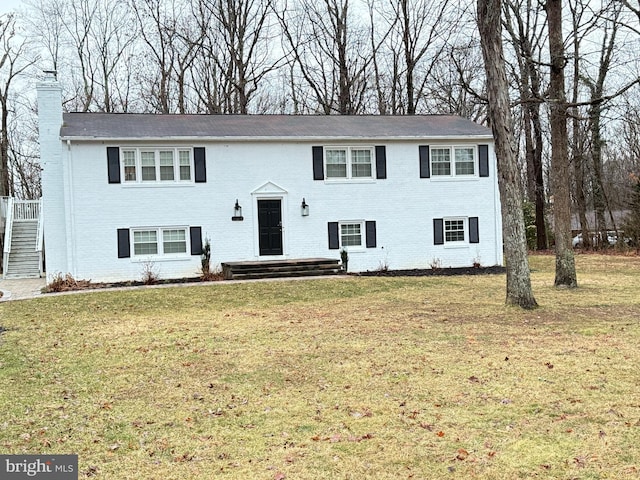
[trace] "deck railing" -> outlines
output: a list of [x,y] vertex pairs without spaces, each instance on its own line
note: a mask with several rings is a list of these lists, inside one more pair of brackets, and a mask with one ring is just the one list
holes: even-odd
[[14,211],[13,213],[14,221],[27,221],[38,220],[40,214],[40,210],[41,200],[14,200]]

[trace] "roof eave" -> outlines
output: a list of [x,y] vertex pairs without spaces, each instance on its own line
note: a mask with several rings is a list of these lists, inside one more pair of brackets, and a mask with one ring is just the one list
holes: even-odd
[[69,141],[74,142],[149,142],[153,141],[172,142],[245,142],[307,142],[348,141],[434,141],[479,140],[493,140],[493,136],[489,134],[469,134],[465,135],[441,135],[431,136],[427,135],[415,136],[298,136],[277,137],[273,136],[173,136],[151,137],[109,137],[87,136],[61,136],[60,139],[65,142]]

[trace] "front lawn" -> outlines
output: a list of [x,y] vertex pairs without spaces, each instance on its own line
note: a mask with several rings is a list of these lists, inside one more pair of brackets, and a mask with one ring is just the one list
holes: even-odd
[[527,478],[636,479],[640,474],[640,257],[577,255],[579,290],[553,289],[553,256],[531,256],[535,295],[542,308],[530,312],[504,306],[504,275],[405,278],[365,277],[303,281],[260,282],[76,294],[0,304],[0,412],[0,453],[78,453],[81,478],[124,479],[413,479],[452,478],[507,479]]

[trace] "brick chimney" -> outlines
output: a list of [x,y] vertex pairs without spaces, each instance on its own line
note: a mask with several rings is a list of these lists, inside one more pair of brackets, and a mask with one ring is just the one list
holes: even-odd
[[57,80],[57,73],[53,71],[45,71],[43,80],[36,85],[37,93],[40,153],[40,160],[41,166],[45,245],[46,271],[48,281],[57,273],[69,273],[68,257],[67,218],[66,197],[68,186],[68,175],[64,152],[63,144],[60,138],[60,130],[63,122],[62,105],[62,90]]

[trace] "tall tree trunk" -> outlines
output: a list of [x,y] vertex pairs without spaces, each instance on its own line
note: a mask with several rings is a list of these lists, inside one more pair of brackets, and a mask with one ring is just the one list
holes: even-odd
[[542,156],[543,146],[542,130],[540,118],[540,104],[530,106],[533,112],[532,119],[534,130],[534,135],[535,147],[533,161],[533,165],[535,177],[535,201],[537,244],[537,250],[544,250],[548,248],[547,229],[545,218],[545,201],[546,203],[545,193]]
[[555,286],[573,288],[577,287],[577,280],[574,253],[572,249],[571,224],[571,209],[567,122],[567,108],[565,92],[564,66],[566,62],[564,51],[562,28],[562,0],[547,0],[545,7],[547,14],[551,68],[549,89],[551,141],[551,183],[554,200],[553,208],[554,216],[555,250],[556,261]]
[[[543,250],[548,247],[545,216],[545,194],[542,157],[543,147],[543,140],[540,113],[541,83],[540,65],[536,60],[539,31],[535,26],[537,22],[530,17],[537,17],[537,8],[532,5],[533,0],[504,0],[504,25],[512,40],[517,56],[520,77],[519,82],[520,95],[523,103],[523,123],[525,142],[525,154],[527,169],[527,197],[535,206],[536,246],[537,250]],[[523,8],[529,13],[523,15]]]
[[535,201],[537,244],[537,250],[544,250],[548,248],[547,229],[545,218],[545,208],[546,200],[543,169],[543,151],[544,145],[540,113],[540,104],[537,100],[542,97],[541,88],[540,74],[531,55],[527,60],[531,79],[531,92],[533,97],[527,106],[531,119],[533,130],[534,151],[532,159],[535,183]]
[[[601,125],[603,109],[603,97],[605,89],[605,81],[610,68],[616,44],[617,22],[620,12],[619,7],[616,7],[611,27],[605,29],[600,55],[600,64],[595,82],[588,82],[591,92],[591,104],[589,110],[589,124],[591,133],[593,170],[593,188],[594,208],[596,220],[596,229],[599,233],[599,245],[608,245],[607,227],[605,213],[608,205],[603,180],[603,164],[602,153],[604,142],[601,131]],[[611,225],[615,228],[615,222]]]
[[[582,238],[582,246],[588,249],[592,247],[591,236],[586,214],[587,210],[587,201],[585,191],[586,183],[585,164],[586,166],[585,151],[585,139],[581,127],[580,112],[578,107],[574,107],[572,113],[572,143],[571,147],[575,186],[575,200],[580,223]],[[580,67],[580,55],[579,26],[580,22],[574,11],[572,16],[574,42],[573,55],[573,76],[572,103],[577,104],[579,100],[579,92],[581,68]]]
[[529,309],[537,306],[531,287],[522,204],[522,195],[519,172],[516,160],[515,143],[513,131],[513,122],[510,107],[501,32],[501,0],[478,0],[478,22],[487,80],[487,94],[489,102],[489,114],[495,143],[495,147],[498,163],[499,187],[502,206],[503,234],[507,270],[506,303]]
[[1,111],[0,132],[0,197],[5,196],[12,196],[9,172],[9,137],[8,114],[9,114],[7,106],[9,92],[7,87],[6,91],[0,92],[0,107]]

